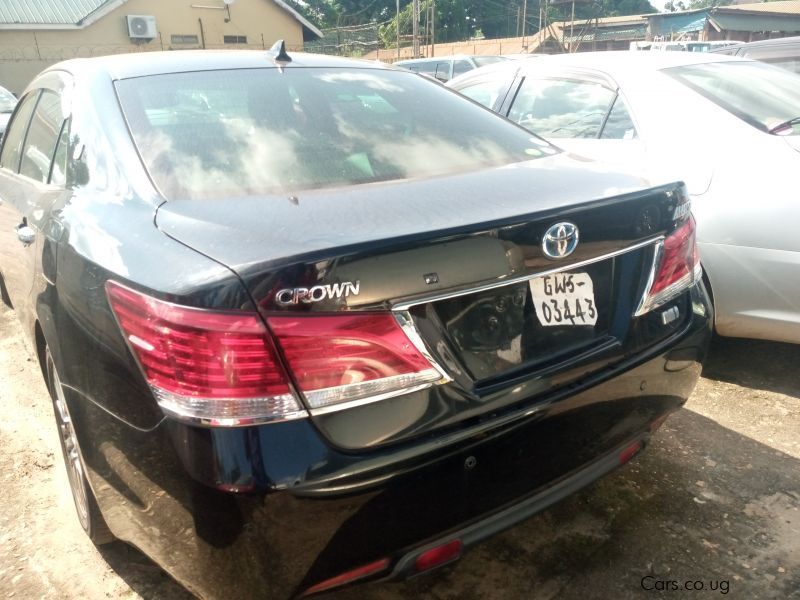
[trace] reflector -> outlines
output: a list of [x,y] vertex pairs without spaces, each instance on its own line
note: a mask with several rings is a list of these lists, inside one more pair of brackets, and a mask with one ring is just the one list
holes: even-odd
[[462,544],[461,539],[456,539],[426,551],[418,556],[415,562],[415,572],[421,572],[426,571],[440,566],[457,559],[461,556]]
[[382,559],[346,572],[317,584],[307,589],[302,596],[306,596],[339,587],[355,581],[380,572],[386,569],[390,563],[389,559]]

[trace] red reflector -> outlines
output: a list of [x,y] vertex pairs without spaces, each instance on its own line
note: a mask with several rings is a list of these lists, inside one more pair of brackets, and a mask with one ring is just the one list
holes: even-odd
[[623,465],[632,459],[642,448],[642,442],[638,441],[633,443],[621,451],[619,455],[619,464]]
[[354,313],[350,314],[319,316],[269,316],[268,323],[282,351],[287,365],[312,408],[319,408],[369,396],[375,397],[397,390],[406,390],[421,384],[429,384],[441,379],[441,375],[411,342],[392,314],[384,313]]
[[380,572],[388,568],[390,563],[389,559],[382,559],[346,572],[317,584],[307,589],[302,596],[306,596],[339,587],[355,581]]
[[660,417],[651,423],[650,428],[650,432],[654,432],[660,428],[665,422],[669,416],[669,414]]
[[462,544],[461,540],[457,539],[428,550],[418,556],[415,562],[415,572],[421,572],[429,570],[455,560],[460,557],[462,549]]
[[216,425],[244,424],[230,420],[302,416],[303,412],[290,390],[287,377],[277,360],[270,337],[258,314],[245,312],[219,312],[182,306],[160,300],[130,289],[112,281],[107,281],[106,290],[110,304],[127,341],[162,408],[178,416],[202,418]]

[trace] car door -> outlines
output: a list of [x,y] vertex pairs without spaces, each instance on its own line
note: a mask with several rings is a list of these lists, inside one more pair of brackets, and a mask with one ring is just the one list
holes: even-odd
[[507,117],[566,150],[603,162],[615,168],[646,174],[644,147],[624,98],[617,86],[606,78],[586,73],[565,73],[545,76],[524,75],[518,88],[504,108]]
[[[0,216],[0,245],[3,249],[0,264],[8,294],[27,332],[31,333],[30,325],[33,321],[33,307],[30,298],[36,276],[41,272],[39,258],[43,244],[42,235],[43,226],[49,216],[48,209],[64,190],[65,174],[66,140],[62,138],[67,124],[60,85],[53,88],[45,87],[33,90],[24,98],[19,111],[13,119],[7,140],[0,155],[0,197],[3,201]],[[50,81],[64,84],[60,77],[54,76]],[[54,168],[54,159],[60,146],[59,160]]]
[[20,241],[18,227],[22,221],[21,205],[23,196],[16,184],[21,156],[29,124],[40,95],[40,90],[34,90],[23,97],[15,110],[6,133],[0,156],[0,271],[6,291],[12,303],[16,307],[22,297],[25,278],[20,258],[26,254],[28,248]]

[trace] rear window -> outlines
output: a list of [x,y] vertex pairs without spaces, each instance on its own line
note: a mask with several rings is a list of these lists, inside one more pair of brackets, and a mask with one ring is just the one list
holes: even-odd
[[751,125],[763,131],[797,135],[800,131],[800,75],[762,63],[741,61],[743,62],[710,63],[669,68],[663,71],[667,74]]
[[545,142],[451,92],[409,73],[367,69],[288,68],[282,72],[272,68],[195,72],[149,76],[116,82],[117,90],[137,147],[156,184],[167,198],[203,198],[270,193],[449,174],[538,158],[556,151]]

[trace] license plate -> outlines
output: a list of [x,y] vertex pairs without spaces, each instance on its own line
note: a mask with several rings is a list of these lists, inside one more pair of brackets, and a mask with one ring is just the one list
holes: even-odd
[[597,320],[597,313],[592,280],[588,273],[559,273],[535,278],[530,281],[530,287],[537,317],[542,326],[560,326],[595,325]]

